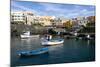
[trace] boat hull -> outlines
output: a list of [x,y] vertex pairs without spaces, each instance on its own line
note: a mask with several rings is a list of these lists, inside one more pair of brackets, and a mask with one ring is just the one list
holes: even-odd
[[27,57],[36,56],[44,54],[47,54],[49,52],[47,51],[45,52],[44,52],[37,54],[28,54],[30,55],[24,54],[19,54],[20,57]]
[[40,36],[38,35],[32,35],[28,36],[24,35],[19,36],[22,38],[38,38]]
[[30,51],[22,51],[17,54],[21,57],[23,57],[34,56],[43,54],[48,53],[48,48],[43,48],[39,49]]
[[63,44],[64,42],[64,40],[57,40],[53,41],[44,41],[43,40],[42,45],[52,45]]

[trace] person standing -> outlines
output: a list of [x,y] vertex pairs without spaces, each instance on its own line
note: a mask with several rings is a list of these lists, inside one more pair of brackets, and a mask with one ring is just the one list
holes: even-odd
[[52,35],[47,35],[47,39],[49,42],[52,38]]
[[49,37],[50,41],[52,39],[52,35],[50,35]]

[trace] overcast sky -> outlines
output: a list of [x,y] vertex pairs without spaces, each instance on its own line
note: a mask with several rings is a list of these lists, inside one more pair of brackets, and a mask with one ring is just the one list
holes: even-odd
[[47,3],[37,2],[23,1],[11,1],[11,11],[31,11],[37,15],[44,16],[52,16],[61,17],[70,18],[82,16],[94,16],[95,14],[95,6],[91,5],[92,6],[88,5],[81,5],[67,4],[61,4]]

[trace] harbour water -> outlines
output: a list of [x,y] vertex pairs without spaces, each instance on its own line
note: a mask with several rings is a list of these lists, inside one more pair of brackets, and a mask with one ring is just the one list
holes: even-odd
[[[93,40],[82,40],[68,39],[64,39],[64,43],[59,45],[49,46],[43,46],[41,45],[41,41],[40,38],[35,38],[25,39],[15,38],[11,38],[11,66],[21,66],[34,65],[49,64],[64,63],[80,62],[95,61],[95,41]],[[23,50],[34,50],[42,47],[48,47],[49,47],[49,52],[47,54],[43,54],[31,57],[22,58],[17,55],[17,52]]]

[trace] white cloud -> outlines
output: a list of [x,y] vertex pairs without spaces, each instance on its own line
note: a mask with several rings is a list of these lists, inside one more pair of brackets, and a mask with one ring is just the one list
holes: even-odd
[[81,15],[85,15],[89,13],[90,15],[90,12],[93,13],[90,11],[89,11],[86,9],[82,9],[83,7],[79,5],[75,5],[72,9],[68,9],[67,7],[67,9],[63,9],[62,7],[63,6],[59,4],[58,6],[56,3],[56,7],[54,4],[48,4],[44,3],[46,4],[42,3],[40,3],[38,4],[44,7],[43,10],[45,11],[41,13],[50,13],[48,14],[53,13],[55,14],[53,15],[57,15],[57,13],[59,17],[64,16],[68,17],[72,17]]
[[[16,9],[11,9],[11,11],[21,11],[22,10],[23,11],[32,11],[33,13],[37,13],[37,11],[30,8],[26,7],[22,5],[20,5],[16,3],[13,1],[11,1],[11,7],[18,8]],[[22,9],[20,10],[18,9]]]
[[[53,15],[51,16],[64,17],[76,17],[81,15],[85,15],[83,16],[93,14],[95,13],[94,10],[92,11],[89,10],[84,8],[83,7],[79,5],[75,5],[74,7],[70,9],[66,8],[61,8],[64,7],[60,4],[58,4],[54,5],[56,4],[46,3],[36,3],[42,7],[39,8],[42,8],[42,11],[40,10],[37,11],[36,9],[25,7],[24,5],[18,4],[13,1],[11,1],[11,6],[24,10],[29,11],[31,11],[37,15],[37,14],[40,15],[51,15],[49,16]],[[92,7],[91,6],[91,8],[92,8]]]

